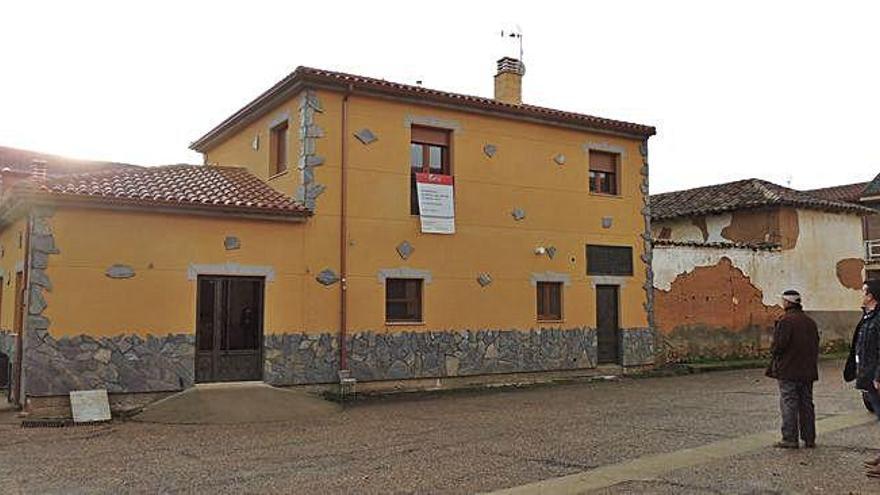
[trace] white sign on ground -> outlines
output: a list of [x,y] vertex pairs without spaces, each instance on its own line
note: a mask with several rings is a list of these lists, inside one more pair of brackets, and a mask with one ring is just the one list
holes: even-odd
[[108,395],[105,389],[97,390],[71,391],[69,395],[73,420],[77,423],[82,423],[104,421],[109,421],[111,418]]
[[416,173],[416,180],[421,228],[422,233],[451,234],[455,233],[454,210],[454,189],[452,176],[426,173]]

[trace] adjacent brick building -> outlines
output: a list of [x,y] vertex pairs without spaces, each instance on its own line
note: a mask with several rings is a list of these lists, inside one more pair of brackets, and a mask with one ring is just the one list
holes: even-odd
[[846,343],[858,318],[864,267],[862,235],[863,219],[873,212],[862,206],[834,198],[835,191],[824,195],[798,191],[757,179],[751,179],[652,196],[652,230],[655,241],[654,272],[656,327],[663,340],[665,353],[671,359],[721,358],[759,355],[768,349],[774,322],[781,312],[780,295],[786,289],[798,289],[803,295],[805,310],[819,323],[823,344],[834,347]]

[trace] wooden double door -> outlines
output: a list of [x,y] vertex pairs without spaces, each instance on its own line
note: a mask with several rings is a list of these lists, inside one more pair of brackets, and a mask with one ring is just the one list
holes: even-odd
[[216,276],[198,276],[195,381],[202,382],[245,381],[262,379],[263,361],[263,351],[264,278],[260,277]]

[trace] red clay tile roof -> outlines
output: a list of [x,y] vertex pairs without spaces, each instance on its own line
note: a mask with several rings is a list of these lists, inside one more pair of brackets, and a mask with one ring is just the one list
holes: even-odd
[[28,180],[18,183],[13,189],[13,196],[16,192],[38,198],[46,198],[60,202],[91,202],[113,206],[182,209],[277,217],[297,217],[309,215],[310,211],[292,199],[277,191],[243,168],[187,165],[169,165],[165,166],[135,168],[50,178],[42,182]]
[[448,92],[392,82],[380,79],[300,66],[293,72],[204,135],[191,144],[190,149],[202,152],[209,150],[217,140],[260,117],[285,98],[290,97],[304,87],[322,87],[342,91],[350,88],[356,92],[410,99],[427,105],[449,106],[470,110],[489,112],[510,117],[532,119],[593,130],[646,138],[657,133],[653,126],[649,126],[525,104],[511,104],[487,98]]
[[872,214],[872,210],[849,203],[818,198],[805,192],[795,190],[757,179],[749,179],[729,183],[654,195],[650,197],[651,216],[653,220],[663,220],[681,217],[711,215],[736,210],[774,206],[791,206],[801,208],[857,214]]
[[0,170],[7,168],[17,172],[30,173],[33,160],[42,160],[46,162],[47,176],[57,176],[124,168],[139,168],[139,166],[125,163],[75,159],[39,152],[9,147],[0,146]]
[[816,197],[822,199],[852,203],[858,203],[861,196],[869,184],[868,182],[862,182],[860,183],[829,187],[803,191],[806,193]]

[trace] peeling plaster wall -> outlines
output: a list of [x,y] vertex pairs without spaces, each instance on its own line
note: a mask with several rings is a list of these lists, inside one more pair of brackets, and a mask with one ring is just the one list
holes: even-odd
[[[763,308],[779,305],[779,296],[785,289],[796,289],[803,294],[805,310],[817,319],[825,343],[847,340],[857,320],[861,296],[850,279],[855,277],[851,261],[862,253],[860,217],[807,210],[796,210],[798,236],[791,249],[775,250],[728,249],[682,246],[657,246],[654,251],[654,284],[657,300],[657,312],[664,315],[662,325],[658,320],[658,328],[668,336],[689,330],[696,341],[704,340],[706,335],[734,334],[752,331],[749,338],[763,346],[770,342],[762,340],[760,328],[766,328],[773,323],[759,305],[753,305],[746,311],[759,325],[751,328],[734,314],[743,310],[740,306],[725,304],[713,306],[717,314],[705,314],[700,310],[682,305],[682,301],[722,297],[728,290],[734,273],[740,273],[754,290]],[[710,236],[732,216],[720,215],[708,220]],[[696,286],[686,281],[698,275],[703,279],[716,281]],[[846,285],[839,279],[839,266],[845,266]],[[684,221],[673,224],[672,229],[686,225]],[[795,231],[790,227],[785,232]]]
[[660,233],[665,228],[669,229],[670,234],[668,239],[673,241],[692,242],[721,242],[730,241],[722,236],[722,231],[731,224],[732,214],[724,212],[724,214],[693,218],[682,218],[660,221],[651,221],[652,234],[655,239],[660,237]]

